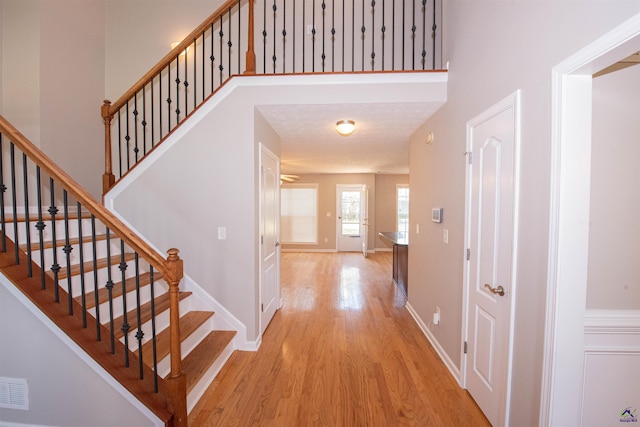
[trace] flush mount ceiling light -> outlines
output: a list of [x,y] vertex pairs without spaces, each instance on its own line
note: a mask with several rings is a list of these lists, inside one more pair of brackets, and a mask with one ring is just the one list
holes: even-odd
[[352,120],[341,120],[336,123],[336,129],[339,134],[343,136],[347,136],[351,134],[355,129],[355,122]]

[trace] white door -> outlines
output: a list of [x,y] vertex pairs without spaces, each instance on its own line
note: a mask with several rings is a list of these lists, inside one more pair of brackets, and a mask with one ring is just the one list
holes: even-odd
[[260,160],[261,166],[260,195],[260,300],[260,323],[261,333],[264,333],[278,306],[280,283],[279,284],[280,266],[279,217],[279,159],[265,147],[261,145],[261,155]]
[[466,331],[467,355],[463,356],[466,387],[494,427],[508,425],[508,408],[507,401],[511,362],[512,301],[515,294],[515,215],[517,196],[518,111],[519,93],[516,93],[469,122],[467,126],[467,142],[468,146],[466,227],[467,259],[465,264],[466,308]]
[[337,185],[337,250],[340,251],[357,252],[362,250],[363,222],[363,185]]
[[368,189],[366,185],[364,185],[362,190],[363,194],[362,199],[362,231],[361,235],[362,245],[362,252],[364,257],[366,258],[368,254],[368,235],[369,231],[368,214]]

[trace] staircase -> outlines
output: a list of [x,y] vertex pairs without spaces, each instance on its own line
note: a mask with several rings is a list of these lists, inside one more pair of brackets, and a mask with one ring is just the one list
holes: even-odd
[[[170,372],[169,287],[160,274],[152,275],[148,264],[139,262],[133,252],[121,252],[121,241],[108,235],[104,227],[97,231],[90,214],[70,215],[66,220],[44,221],[44,241],[39,245],[39,231],[35,226],[39,221],[37,216],[26,217],[22,215],[15,218],[18,225],[18,241],[27,241],[27,223],[31,223],[29,240],[36,243],[31,245],[32,269],[45,272],[49,279],[55,282],[57,276],[58,296],[69,293],[75,304],[85,310],[88,324],[95,324],[97,318],[101,328],[131,352],[131,357],[139,358],[141,353],[143,363],[151,370],[157,369],[159,377],[166,379]],[[191,408],[212,380],[220,366],[212,372],[219,357],[224,354],[228,357],[236,331],[214,331],[211,320],[215,314],[211,311],[191,309],[198,305],[193,301],[191,292],[180,291],[180,327],[182,358],[182,372],[186,375],[187,393],[187,406]],[[51,231],[55,228],[57,234],[71,237],[53,242]],[[50,267],[62,260],[67,265],[55,273]],[[14,231],[10,226],[5,232],[12,244],[15,240]],[[19,250],[24,256],[27,252],[27,244],[19,244]],[[13,215],[5,218],[6,223],[14,223]],[[143,331],[143,336],[139,341],[135,335]],[[96,231],[95,238],[90,234]],[[156,335],[155,342],[150,338]],[[85,233],[78,235],[79,230]]]
[[234,350],[235,330],[216,330],[224,321],[216,321],[215,313],[188,291],[179,288],[182,277],[182,264],[177,249],[170,249],[166,261],[88,194],[5,120],[0,115],[0,271],[70,337],[167,425],[186,425],[186,416]]

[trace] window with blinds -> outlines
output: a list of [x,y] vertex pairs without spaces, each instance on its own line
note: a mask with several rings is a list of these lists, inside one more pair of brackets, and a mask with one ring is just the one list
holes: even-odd
[[281,219],[280,230],[282,243],[299,243],[313,244],[317,243],[317,184],[290,184],[281,187]]

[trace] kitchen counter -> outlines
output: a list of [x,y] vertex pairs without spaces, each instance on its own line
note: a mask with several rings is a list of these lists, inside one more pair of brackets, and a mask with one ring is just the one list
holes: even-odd
[[408,296],[408,244],[409,242],[408,233],[404,232],[379,232],[380,236],[393,244],[393,267],[392,276],[395,283],[405,296]]

